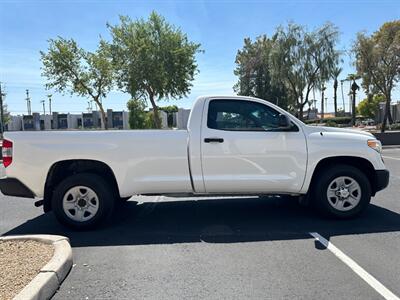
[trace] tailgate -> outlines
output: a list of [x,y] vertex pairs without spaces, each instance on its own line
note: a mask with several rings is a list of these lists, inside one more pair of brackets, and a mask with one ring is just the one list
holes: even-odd
[[2,162],[2,140],[0,140],[0,178],[6,177],[6,174],[5,169]]

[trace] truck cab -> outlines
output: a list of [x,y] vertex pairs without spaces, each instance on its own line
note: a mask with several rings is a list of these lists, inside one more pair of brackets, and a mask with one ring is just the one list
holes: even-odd
[[202,176],[193,179],[196,191],[210,193],[299,193],[302,187],[306,173],[307,159],[307,151],[305,135],[298,120],[280,109],[263,100],[253,98],[237,97],[209,97],[198,99],[192,110],[203,113],[193,113],[189,119],[189,145],[191,169]]

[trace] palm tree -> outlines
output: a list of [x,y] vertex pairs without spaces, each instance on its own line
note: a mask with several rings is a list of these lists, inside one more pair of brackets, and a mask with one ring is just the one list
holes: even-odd
[[345,102],[343,88],[343,83],[347,80],[343,79],[341,81],[340,79],[341,87],[342,100],[343,110],[343,116],[345,116],[345,110],[346,112],[345,106]]
[[341,72],[342,72],[342,68],[337,66],[333,68],[332,72],[332,76],[334,80],[334,86],[333,84],[334,90],[334,112],[336,118],[337,116],[337,94],[338,82],[338,78]]

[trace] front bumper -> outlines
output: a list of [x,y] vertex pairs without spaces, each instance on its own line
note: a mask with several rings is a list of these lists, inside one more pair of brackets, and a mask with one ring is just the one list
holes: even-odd
[[0,181],[0,189],[3,194],[9,196],[21,197],[30,198],[35,198],[35,194],[19,180],[15,178],[1,178]]
[[376,170],[375,173],[375,193],[387,187],[389,183],[389,178],[390,174],[388,170]]

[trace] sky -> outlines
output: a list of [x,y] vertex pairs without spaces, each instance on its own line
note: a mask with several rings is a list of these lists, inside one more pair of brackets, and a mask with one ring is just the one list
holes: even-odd
[[[176,104],[180,107],[190,108],[194,100],[201,95],[234,95],[233,86],[238,80],[234,74],[236,53],[243,45],[243,38],[248,37],[254,40],[258,36],[265,34],[270,37],[278,26],[293,22],[305,25],[310,31],[330,21],[340,28],[340,41],[336,48],[343,50],[350,50],[358,32],[374,33],[384,22],[400,19],[400,0],[367,1],[345,0],[329,1],[285,1],[251,0],[247,1],[227,0],[203,1],[199,0],[177,1],[79,0],[0,0],[0,81],[6,94],[6,101],[9,111],[14,114],[27,114],[25,89],[29,89],[33,112],[43,112],[41,100],[47,100],[47,95],[52,94],[52,111],[77,113],[87,111],[88,99],[75,96],[65,95],[46,90],[44,86],[46,80],[41,75],[41,64],[39,51],[45,51],[48,46],[48,39],[58,36],[75,39],[81,47],[87,50],[95,50],[100,37],[109,40],[110,36],[106,24],[117,24],[119,15],[128,15],[133,19],[146,17],[154,10],[161,14],[171,23],[181,28],[188,36],[190,40],[201,44],[201,48],[204,52],[197,55],[199,73],[195,78],[191,92],[184,98],[179,100],[161,101],[160,105]],[[115,89],[103,101],[104,107],[116,110],[126,110],[126,103],[130,96]],[[356,71],[349,56],[345,54],[341,79]],[[333,87],[330,81],[326,92],[328,111],[333,111]],[[346,112],[349,106],[347,94],[350,83],[344,83],[344,89]],[[397,87],[393,95],[394,100],[400,100],[400,87]],[[361,91],[357,96],[358,102],[365,97]],[[339,88],[339,108],[342,102],[341,92]],[[320,100],[320,93],[316,92],[316,98]],[[45,111],[48,112],[48,102],[46,101]]]

